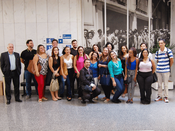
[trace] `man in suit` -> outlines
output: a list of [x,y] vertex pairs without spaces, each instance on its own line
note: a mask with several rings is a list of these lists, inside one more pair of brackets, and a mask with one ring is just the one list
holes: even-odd
[[10,87],[11,83],[11,79],[13,79],[13,82],[15,94],[15,101],[18,102],[22,102],[19,98],[19,78],[21,71],[21,64],[19,54],[13,51],[14,49],[14,48],[13,44],[9,43],[7,48],[8,50],[8,51],[1,54],[1,69],[5,77],[6,90],[4,91],[6,92],[7,104],[10,104],[11,96],[11,91]]
[[90,101],[88,102],[94,103],[94,101],[92,99],[97,96],[101,93],[100,89],[97,87],[96,86],[94,83],[94,79],[92,74],[92,70],[89,69],[90,65],[90,61],[89,59],[85,59],[84,62],[84,68],[81,69],[80,74],[80,87],[81,87],[83,91],[82,102],[84,104],[86,103],[85,99],[87,99]]

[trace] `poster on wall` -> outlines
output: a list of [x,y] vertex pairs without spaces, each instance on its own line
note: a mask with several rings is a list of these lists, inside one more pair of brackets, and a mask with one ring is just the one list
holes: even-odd
[[[170,4],[165,0],[152,0],[149,5],[147,0],[138,0],[129,2],[133,2],[129,8],[130,12],[129,13],[129,25],[128,23],[129,29],[128,31],[129,35],[129,48],[134,47],[137,49],[137,52],[140,52],[140,44],[144,42],[149,46],[148,49],[158,48],[158,43],[159,39],[165,39],[166,44],[170,44]],[[84,35],[83,40],[83,45],[87,54],[91,51],[94,44],[98,44],[99,50],[103,50],[103,47],[106,45],[105,40],[104,15],[104,1],[94,0],[82,0],[82,15],[83,29],[82,31]],[[127,0],[106,0],[106,20],[107,24],[106,29],[106,42],[111,42],[114,46],[114,50],[118,52],[121,50],[121,46],[126,45],[127,47]],[[149,12],[151,12],[150,27],[150,43],[149,40]]]

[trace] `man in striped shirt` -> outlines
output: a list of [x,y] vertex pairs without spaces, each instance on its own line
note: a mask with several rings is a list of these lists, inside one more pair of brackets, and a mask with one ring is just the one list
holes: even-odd
[[155,58],[157,61],[157,67],[156,71],[158,79],[158,96],[155,100],[155,101],[159,101],[162,100],[162,80],[164,83],[164,99],[165,103],[168,103],[169,102],[168,97],[168,83],[170,72],[170,68],[172,65],[174,61],[173,58],[173,54],[171,50],[165,47],[165,42],[162,38],[160,41],[159,39],[159,45],[160,49],[156,52],[155,57]]

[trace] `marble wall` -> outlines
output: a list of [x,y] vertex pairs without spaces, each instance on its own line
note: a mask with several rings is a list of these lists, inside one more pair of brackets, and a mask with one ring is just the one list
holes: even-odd
[[[27,39],[32,39],[34,42],[34,48],[36,49],[37,45],[43,43],[45,38],[58,38],[64,34],[72,34],[72,39],[77,39],[81,46],[82,29],[81,14],[81,0],[0,0],[0,53],[6,51],[8,43],[13,43],[15,48],[13,49],[20,54],[25,48],[27,48],[25,43]],[[0,72],[0,80],[2,80],[2,72]],[[65,46],[65,44],[58,45],[61,47]],[[23,75],[21,75],[21,82],[23,78]]]

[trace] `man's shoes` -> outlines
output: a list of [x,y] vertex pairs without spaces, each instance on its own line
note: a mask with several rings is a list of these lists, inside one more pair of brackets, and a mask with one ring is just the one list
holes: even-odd
[[156,101],[162,101],[162,97],[158,96],[155,100]]
[[114,103],[121,103],[121,101],[117,100],[119,99],[115,100],[112,99],[111,101]]
[[17,98],[16,102],[22,102],[22,100],[18,99]]
[[86,104],[86,101],[84,100],[81,101],[82,104]]
[[7,100],[7,103],[5,104],[9,105],[10,104],[10,100]]
[[164,97],[164,101],[165,103],[169,103],[169,101],[167,97]]

